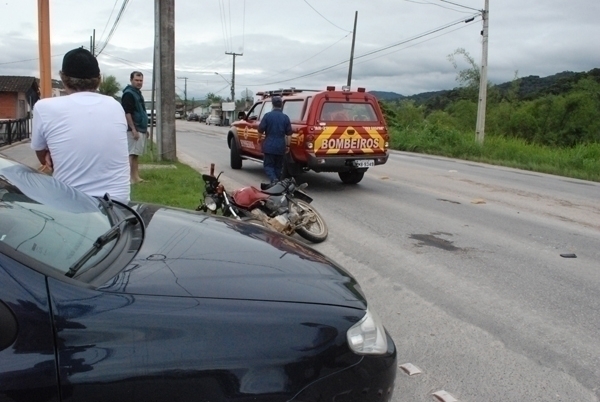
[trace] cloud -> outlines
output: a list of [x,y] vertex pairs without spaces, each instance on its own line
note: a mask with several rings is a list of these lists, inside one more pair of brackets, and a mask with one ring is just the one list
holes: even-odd
[[[209,2],[202,4],[192,0],[176,0],[175,5],[175,75],[187,77],[188,97],[200,98],[210,91],[229,96],[233,59],[224,52],[244,53],[236,59],[236,94],[247,88],[254,91],[284,87],[323,88],[328,85],[344,86],[347,79],[354,13],[358,10],[358,20],[352,86],[363,86],[370,90],[393,91],[407,95],[456,87],[456,72],[446,57],[457,48],[465,48],[477,63],[481,62],[481,18],[469,24],[462,22],[483,7],[483,0],[467,0],[452,2],[469,8],[435,0],[413,2],[398,0],[333,0],[325,2],[305,1],[263,1]],[[600,2],[547,0],[542,3],[504,0],[490,5],[490,23],[488,77],[494,83],[510,81],[517,69],[520,76],[535,75],[544,76],[563,71],[587,71],[600,65],[600,53],[596,52],[597,17],[600,13]],[[114,75],[122,85],[128,84],[130,72],[134,69],[144,71],[146,88],[151,87],[154,37],[154,8],[143,2],[130,2],[109,43],[99,57],[102,73]],[[122,3],[64,0],[51,3],[52,76],[57,79],[63,54],[74,47],[89,46],[89,38],[95,28],[98,46],[106,39]],[[31,15],[36,15],[35,2],[4,0],[6,4],[0,11],[0,75],[38,75],[37,48],[37,25],[32,22]],[[420,35],[452,23],[458,23],[447,29],[416,39]],[[184,81],[176,80],[176,91],[183,97]]]

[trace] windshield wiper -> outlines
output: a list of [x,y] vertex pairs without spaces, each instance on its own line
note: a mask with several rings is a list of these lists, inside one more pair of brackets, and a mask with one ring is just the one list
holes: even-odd
[[119,221],[106,232],[102,235],[98,237],[90,249],[75,262],[71,266],[65,275],[72,278],[83,265],[91,258],[95,255],[107,244],[121,234],[120,226],[124,223],[133,224],[137,223],[138,219],[136,216],[130,216]]
[[111,224],[116,221],[116,215],[113,207],[114,205],[109,193],[104,193],[106,194],[102,197],[97,198],[100,203],[104,208],[109,217]]

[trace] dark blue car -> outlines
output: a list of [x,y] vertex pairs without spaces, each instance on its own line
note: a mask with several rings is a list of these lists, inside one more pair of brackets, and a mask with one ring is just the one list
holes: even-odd
[[343,269],[314,250],[284,236],[234,220],[153,205],[121,204],[106,197],[92,198],[30,168],[0,157],[0,401],[271,401],[390,401],[396,373],[396,352],[394,344],[374,312],[370,310],[357,282]]

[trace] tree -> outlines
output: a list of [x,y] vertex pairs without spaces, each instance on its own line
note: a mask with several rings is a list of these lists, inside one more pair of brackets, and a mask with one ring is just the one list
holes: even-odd
[[458,69],[458,66],[455,55],[456,56],[461,54],[470,67],[462,70],[459,70],[456,79],[460,84],[462,95],[465,99],[478,99],[481,72],[480,67],[469,53],[463,48],[458,48],[451,54],[447,56],[449,61],[450,61],[455,69]]
[[459,71],[456,79],[463,87],[478,87],[480,82],[480,68],[471,55],[463,48],[458,48],[451,54],[447,56],[449,61],[450,61],[455,69],[459,68],[458,67],[455,57],[456,56],[461,54],[470,66],[470,68],[464,69]]
[[107,75],[109,76],[104,76],[99,86],[98,90],[101,94],[109,96],[116,98],[116,94],[121,90],[121,85],[117,82],[116,77],[112,75]]
[[211,103],[219,103],[223,101],[223,98],[211,92],[206,95],[206,99]]

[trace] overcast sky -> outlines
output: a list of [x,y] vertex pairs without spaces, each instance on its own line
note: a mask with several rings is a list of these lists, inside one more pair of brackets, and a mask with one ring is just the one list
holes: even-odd
[[[246,88],[251,91],[289,87],[317,89],[330,85],[346,85],[355,11],[358,16],[352,86],[372,90],[391,91],[406,95],[457,87],[456,71],[447,57],[457,49],[464,48],[480,65],[482,50],[481,37],[483,0],[175,0],[175,61],[176,77],[187,77],[187,98],[204,98],[209,91],[227,97],[230,93],[232,58],[224,52],[244,53],[236,58],[236,98]],[[510,81],[517,71],[520,78],[531,75],[545,76],[564,71],[587,71],[600,66],[600,0],[490,0],[490,15],[488,77],[493,84]],[[89,48],[91,35],[95,28],[97,50],[103,49],[98,57],[102,74],[114,75],[123,87],[129,82],[129,73],[135,69],[145,73],[145,90],[151,87],[154,34],[154,0],[50,0],[52,59],[52,77],[57,79],[64,53],[80,45]],[[0,5],[0,75],[39,76],[37,34],[37,0],[1,0]],[[105,44],[124,2],[127,5],[109,41]],[[182,98],[186,80],[176,79],[176,91]],[[459,57],[459,69],[468,67]],[[474,16],[475,20],[468,23],[463,22]]]

